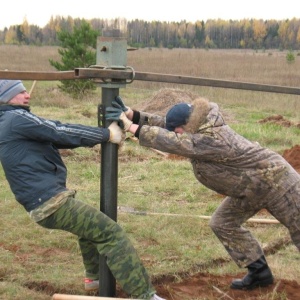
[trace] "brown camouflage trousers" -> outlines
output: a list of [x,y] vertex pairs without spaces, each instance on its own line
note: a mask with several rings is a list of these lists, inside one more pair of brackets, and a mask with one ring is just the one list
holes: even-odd
[[258,259],[263,255],[263,251],[260,245],[250,232],[249,230],[241,226],[246,220],[252,217],[260,210],[264,208],[268,210],[277,220],[287,228],[296,247],[300,250],[300,183],[298,182],[291,188],[281,198],[270,199],[266,198],[261,200],[253,199],[241,199],[226,197],[213,215],[210,222],[210,226],[236,264],[241,267],[245,267]]
[[107,264],[113,275],[124,291],[135,298],[148,299],[156,292],[145,269],[132,244],[122,229],[117,223],[95,208],[75,199],[71,196],[66,203],[61,206],[57,211],[37,224],[49,229],[57,229],[64,230],[77,235],[86,271],[86,276],[92,279],[99,279],[99,254],[106,257]]

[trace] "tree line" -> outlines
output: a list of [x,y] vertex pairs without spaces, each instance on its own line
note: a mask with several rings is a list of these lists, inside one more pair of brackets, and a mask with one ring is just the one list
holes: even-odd
[[96,30],[100,36],[104,28],[112,28],[119,29],[127,39],[128,45],[134,47],[149,47],[178,48],[205,48],[228,49],[265,49],[300,50],[300,19],[274,20],[251,19],[235,20],[222,20],[222,19],[202,21],[198,21],[194,23],[183,20],[180,22],[152,21],[150,22],[137,19],[129,21],[123,18],[109,19],[96,19],[86,20],[78,18],[56,16],[52,16],[47,24],[42,28],[36,25],[30,25],[25,17],[22,24],[11,26],[0,31],[0,44],[35,45],[54,45],[61,46],[57,35],[61,31],[73,33],[75,27],[80,27],[83,21],[88,22],[93,30]]

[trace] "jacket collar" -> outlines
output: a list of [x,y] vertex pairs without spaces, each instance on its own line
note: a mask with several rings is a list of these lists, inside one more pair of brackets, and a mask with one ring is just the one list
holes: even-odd
[[30,112],[30,106],[22,105],[13,105],[5,104],[1,104],[0,107],[0,111],[9,111],[19,109],[23,109],[29,112]]
[[191,114],[187,123],[184,128],[187,132],[194,133],[200,132],[201,133],[205,132],[209,128],[217,127],[225,125],[225,122],[220,112],[217,103],[209,102],[207,99],[199,97],[197,98],[191,103],[193,108]]

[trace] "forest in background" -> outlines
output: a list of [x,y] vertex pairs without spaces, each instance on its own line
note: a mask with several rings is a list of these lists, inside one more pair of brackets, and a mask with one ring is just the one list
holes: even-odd
[[77,18],[57,16],[52,16],[47,24],[42,28],[36,25],[30,25],[25,17],[22,24],[10,26],[0,31],[0,44],[33,45],[60,45],[56,34],[62,30],[72,32],[74,27],[80,26],[81,22],[85,21],[89,23],[93,29],[99,31],[99,35],[101,36],[103,29],[110,28],[119,29],[127,39],[129,46],[141,48],[147,47],[176,48],[196,48],[219,49],[265,49],[296,50],[300,50],[300,19],[274,20],[251,19],[233,20],[222,20],[222,19],[202,21],[198,21],[194,23],[183,20],[180,22],[145,21],[137,19],[129,21],[123,18],[109,19],[94,19],[88,20]]

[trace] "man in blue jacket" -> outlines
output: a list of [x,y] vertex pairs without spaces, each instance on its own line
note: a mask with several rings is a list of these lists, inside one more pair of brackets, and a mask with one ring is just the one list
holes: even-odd
[[99,289],[99,255],[104,255],[107,259],[107,264],[116,279],[125,292],[135,298],[155,300],[164,300],[155,294],[155,290],[150,281],[148,274],[130,241],[122,229],[117,223],[95,208],[75,199],[75,191],[69,190],[66,186],[67,169],[60,156],[59,149],[82,147],[92,147],[100,143],[109,142],[119,144],[123,141],[125,135],[114,121],[108,128],[93,127],[76,124],[63,124],[59,122],[38,117],[30,112],[29,104],[30,96],[20,80],[0,80],[0,160],[11,189],[17,200],[29,214],[30,218],[45,228],[65,230],[78,236],[79,245],[81,250],[86,273],[85,284],[85,290]]

